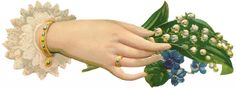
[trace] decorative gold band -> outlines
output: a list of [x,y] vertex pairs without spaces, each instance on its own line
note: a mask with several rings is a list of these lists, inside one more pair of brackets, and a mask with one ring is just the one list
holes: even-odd
[[39,42],[40,44],[40,48],[45,56],[46,56],[45,64],[46,66],[50,66],[52,61],[52,57],[53,55],[49,50],[47,46],[47,40],[46,42],[47,34],[48,33],[50,26],[56,21],[50,20],[48,20],[48,22],[47,20],[43,26],[42,30],[43,30],[40,37]]

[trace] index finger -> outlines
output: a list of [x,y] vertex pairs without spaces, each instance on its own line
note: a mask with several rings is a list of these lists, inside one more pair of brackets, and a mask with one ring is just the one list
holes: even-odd
[[138,49],[150,51],[155,51],[153,52],[166,50],[170,48],[171,48],[170,44],[166,43],[157,43],[151,42],[139,36],[132,33],[127,33],[123,35],[119,41],[124,44]]
[[149,30],[142,28],[144,27],[139,27],[135,25],[123,22],[115,21],[116,23],[122,26],[127,30],[139,36],[144,37],[148,37],[154,35],[154,32],[153,31],[149,31]]

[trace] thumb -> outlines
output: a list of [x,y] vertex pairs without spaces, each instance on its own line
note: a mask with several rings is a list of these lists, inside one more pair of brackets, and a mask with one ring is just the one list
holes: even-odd
[[136,74],[128,74],[123,71],[120,67],[111,67],[109,70],[112,74],[121,79],[130,81],[138,79],[146,76],[147,74],[145,72],[141,72]]

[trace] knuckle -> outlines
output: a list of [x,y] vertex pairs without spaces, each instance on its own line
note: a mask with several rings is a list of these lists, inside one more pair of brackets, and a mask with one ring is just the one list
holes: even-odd
[[112,43],[107,45],[106,46],[107,52],[110,54],[112,54],[116,52],[116,46],[117,48],[116,44]]
[[112,39],[112,41],[117,41],[121,39],[122,37],[121,33],[116,32],[112,32],[114,33],[111,33]]
[[106,64],[110,66],[108,67],[114,66],[115,62],[115,58],[116,56],[111,54],[109,55],[107,55],[108,60],[107,61],[108,63]]

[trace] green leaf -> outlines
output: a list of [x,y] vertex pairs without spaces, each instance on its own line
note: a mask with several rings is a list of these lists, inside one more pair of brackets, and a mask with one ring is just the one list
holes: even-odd
[[169,78],[168,75],[167,68],[166,70],[163,64],[163,61],[159,61],[157,62],[156,62],[146,66],[144,70],[144,72],[146,72],[148,74],[145,78],[146,82],[148,82],[151,87],[158,86],[162,85],[167,82]]
[[86,64],[87,66],[87,68],[83,69],[82,72],[87,72],[98,68],[100,67],[89,64]]
[[206,47],[207,51],[208,50],[211,57],[215,59],[213,60],[217,61],[215,62],[221,64],[222,66],[221,76],[222,75],[224,75],[229,74],[233,72],[233,67],[229,56],[228,56],[223,53],[218,49],[214,47],[210,46]]
[[200,19],[189,19],[189,20],[192,24],[196,23],[195,24],[202,28],[204,27],[209,29],[209,31],[210,29],[209,34],[212,35],[215,33],[211,26],[206,22]]
[[168,21],[169,10],[168,5],[166,2],[167,1],[165,1],[161,8],[156,11],[156,12],[152,14],[150,18],[141,26],[148,29],[153,29],[153,26],[159,25]]

